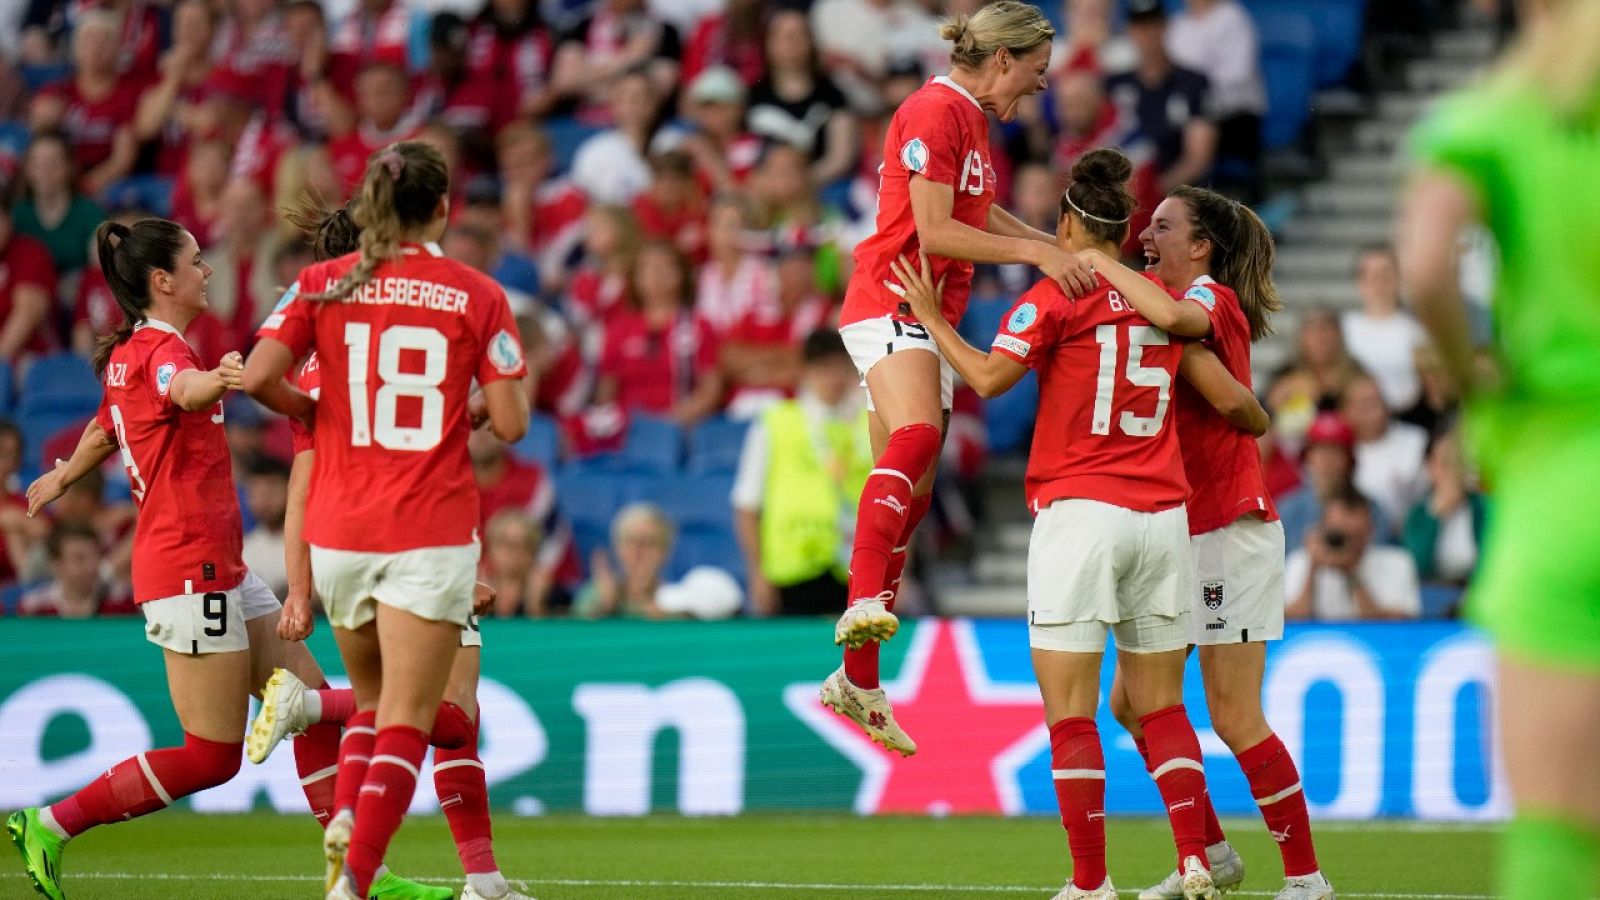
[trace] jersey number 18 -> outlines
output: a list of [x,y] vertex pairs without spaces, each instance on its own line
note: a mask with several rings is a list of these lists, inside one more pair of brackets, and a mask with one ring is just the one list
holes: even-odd
[[[379,385],[369,410],[368,392],[369,364],[372,347],[371,325],[352,322],[345,325],[344,339],[348,354],[349,389],[353,447],[369,447],[375,441],[385,449],[420,452],[431,450],[442,441],[444,418],[444,394],[439,388],[447,372],[448,340],[435,328],[397,325],[389,326],[378,336],[376,373]],[[399,402],[402,397],[416,397],[422,407],[419,423],[404,427],[397,423]],[[422,372],[403,372],[399,366],[404,351],[422,354]]]

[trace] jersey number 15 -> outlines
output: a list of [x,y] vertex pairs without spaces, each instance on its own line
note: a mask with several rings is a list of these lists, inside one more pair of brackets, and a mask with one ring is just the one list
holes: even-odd
[[[373,343],[370,324],[350,322],[345,325],[344,340],[348,353],[349,390],[353,447],[369,447],[375,441],[385,449],[420,452],[431,450],[441,442],[443,434],[445,397],[439,388],[447,375],[448,339],[435,328],[397,325],[386,327],[378,337],[376,372],[379,384],[369,409],[368,391],[369,363]],[[422,411],[417,425],[402,426],[397,423],[399,400],[405,396],[418,399]],[[401,356],[406,350],[422,356],[422,372],[401,372]]]
[[[1166,414],[1170,401],[1171,378],[1168,370],[1141,365],[1144,346],[1164,346],[1169,344],[1168,334],[1154,326],[1127,326],[1128,352],[1124,375],[1127,382],[1134,387],[1156,388],[1157,400],[1153,416],[1139,416],[1125,409],[1118,419],[1118,427],[1123,434],[1132,437],[1150,437],[1158,433]],[[1119,332],[1119,325],[1106,324],[1096,327],[1095,337],[1100,349],[1095,398],[1090,433],[1097,435],[1109,435],[1116,387]]]

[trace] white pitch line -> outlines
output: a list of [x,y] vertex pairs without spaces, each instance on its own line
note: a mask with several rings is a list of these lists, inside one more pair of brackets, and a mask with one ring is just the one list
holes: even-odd
[[[598,879],[508,879],[516,884],[530,885],[604,887],[697,888],[701,889],[811,891],[861,891],[865,889],[899,892],[912,892],[1036,894],[1058,890],[1056,886],[1000,885],[921,884],[768,882],[756,881]],[[261,875],[97,872],[73,872],[69,879],[122,880],[256,882],[322,882],[322,877],[311,875]],[[1341,891],[1340,896],[1360,900],[1494,900],[1493,895],[1446,893],[1373,893]],[[452,884],[460,877],[424,877],[408,874],[407,878],[418,882]],[[1269,891],[1233,891],[1233,896],[1256,897],[1274,897],[1277,893]],[[1118,893],[1132,895],[1137,891],[1129,890]]]

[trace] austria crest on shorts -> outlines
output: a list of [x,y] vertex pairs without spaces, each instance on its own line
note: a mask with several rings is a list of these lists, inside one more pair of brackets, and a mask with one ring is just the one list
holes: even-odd
[[1224,601],[1224,581],[1208,581],[1201,584],[1203,602],[1207,609],[1214,611],[1220,608]]
[[919,138],[913,138],[904,144],[900,152],[900,159],[904,167],[911,172],[922,173],[925,169],[929,160],[929,151],[927,145]]

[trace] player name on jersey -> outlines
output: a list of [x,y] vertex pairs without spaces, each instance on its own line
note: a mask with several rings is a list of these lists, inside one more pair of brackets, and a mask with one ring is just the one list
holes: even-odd
[[[425,308],[430,310],[463,315],[467,312],[468,293],[460,288],[427,280],[391,276],[376,278],[354,290],[343,302],[373,305],[395,305]],[[329,278],[324,290],[336,283],[338,277]]]

